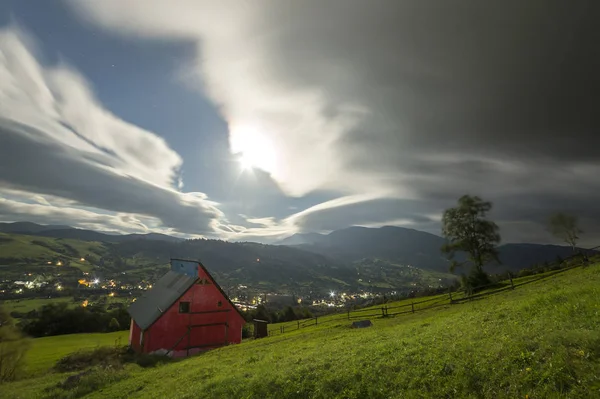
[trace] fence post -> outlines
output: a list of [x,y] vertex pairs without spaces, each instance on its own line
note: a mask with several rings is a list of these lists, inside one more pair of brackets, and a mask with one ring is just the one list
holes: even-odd
[[300,327],[300,322],[298,319],[297,324],[297,329],[301,328]]
[[454,302],[453,301],[452,297],[452,293],[450,290],[449,293],[450,303]]
[[283,334],[284,332],[284,326],[280,326],[280,333]]
[[415,312],[414,307],[414,302],[411,302],[411,307],[413,314]]
[[512,289],[516,288],[515,287],[513,281],[512,276],[510,272],[508,272],[508,274],[510,281]]
[[318,318],[319,317],[315,316],[315,325],[319,324],[318,323]]
[[382,316],[383,318],[385,315],[385,313],[383,305],[381,308]]

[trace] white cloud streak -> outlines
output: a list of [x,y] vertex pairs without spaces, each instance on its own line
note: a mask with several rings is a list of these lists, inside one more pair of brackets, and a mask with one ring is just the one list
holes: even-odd
[[[53,214],[64,216],[69,212],[87,220],[93,217],[90,212],[75,209],[65,210],[44,203],[41,195],[48,195],[69,200],[80,206],[105,210],[124,220],[125,215],[139,215],[160,220],[163,226],[185,234],[213,233],[215,225],[222,216],[215,203],[210,201],[204,193],[181,193],[175,188],[182,159],[161,137],[122,120],[101,106],[95,98],[91,87],[81,75],[64,64],[52,67],[40,65],[34,54],[32,40],[20,29],[13,27],[0,31],[0,180],[3,188],[24,191],[37,196],[39,205],[23,204],[34,216]],[[116,227],[138,229],[143,226],[136,221],[118,223],[107,221],[112,219],[100,214],[99,218]],[[14,213],[20,212],[15,203],[4,199],[4,205]]]
[[37,61],[27,44],[32,39],[27,39],[24,32],[14,28],[0,32],[0,100],[2,104],[1,116],[8,120],[37,128],[40,133],[46,135],[43,138],[84,153],[89,157],[97,157],[102,159],[112,171],[135,177],[160,186],[171,186],[182,161],[179,155],[167,146],[165,141],[155,134],[141,129],[118,118],[100,106],[95,98],[89,85],[83,77],[65,64],[52,68],[44,68]]
[[148,233],[150,229],[136,217],[126,214],[103,214],[96,211],[92,211],[73,207],[58,207],[50,204],[28,203],[18,200],[14,200],[0,197],[0,218],[5,221],[18,221],[27,220],[35,223],[68,225],[75,227],[100,231],[109,231],[135,233]]

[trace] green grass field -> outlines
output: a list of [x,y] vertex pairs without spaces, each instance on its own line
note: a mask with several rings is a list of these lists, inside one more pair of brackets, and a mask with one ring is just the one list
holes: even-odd
[[[0,305],[9,313],[15,311],[23,313],[42,308],[45,305],[53,303],[62,303],[60,302],[68,303],[70,307],[80,306],[82,302],[74,302],[72,297],[60,297],[56,298],[38,298],[28,299],[10,300],[0,301]],[[107,306],[113,303],[121,303],[128,305],[131,300],[129,297],[119,297],[117,296],[113,297],[107,296],[106,306]]]
[[50,303],[57,303],[64,302],[73,304],[73,306],[78,305],[74,303],[72,297],[61,297],[57,298],[37,298],[31,299],[9,300],[5,300],[0,303],[5,310],[9,313],[15,311],[24,313],[41,308],[43,306]]
[[32,376],[40,375],[49,371],[59,359],[70,353],[84,349],[90,349],[101,346],[109,346],[117,344],[123,345],[127,345],[129,331],[120,331],[111,333],[73,334],[39,338],[31,340],[31,348],[27,354],[26,361],[25,371],[27,375]]
[[[450,297],[447,293],[426,297],[408,298],[398,301],[391,302],[384,305],[376,305],[355,310],[350,311],[350,320],[353,321],[360,317],[364,318],[368,318],[373,315],[380,316],[382,307],[386,307],[389,314],[407,312],[413,309],[419,311],[434,306],[439,306],[445,304],[450,304]],[[347,317],[347,310],[340,310],[335,313],[318,317],[315,325],[315,320],[303,320],[278,323],[268,325],[268,330],[270,334],[280,334],[283,326],[284,333],[298,329],[299,324],[301,329],[312,328],[316,325],[326,325],[331,323],[338,322]],[[557,271],[552,271],[513,279],[513,284],[517,286],[535,280],[539,280],[552,277]],[[492,287],[481,291],[481,293],[498,290],[500,288],[507,287],[511,284],[507,280],[496,287]],[[465,298],[465,294],[461,292],[452,293],[452,300],[459,300]]]
[[[77,387],[66,389],[55,387],[70,374],[48,374],[0,386],[0,397],[25,398],[223,398],[565,398],[600,398],[600,266],[595,265],[584,269],[576,269],[482,299],[385,319],[372,319],[374,327],[352,331],[348,321],[334,322],[259,340],[253,340],[209,352],[183,361],[148,369],[131,364],[120,370],[99,370],[82,379]],[[28,366],[40,371],[50,366],[59,349],[64,353],[90,344],[91,335],[47,338],[34,347],[28,357]],[[45,359],[40,354],[51,352]]]

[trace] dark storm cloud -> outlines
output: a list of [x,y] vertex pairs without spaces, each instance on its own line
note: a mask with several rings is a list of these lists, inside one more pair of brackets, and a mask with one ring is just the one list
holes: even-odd
[[[494,215],[506,229],[506,238],[546,240],[543,223],[550,211],[563,208],[579,215],[587,226],[600,225],[597,176],[600,171],[600,111],[600,31],[597,27],[600,7],[599,1],[506,1],[488,2],[476,0],[372,1],[353,0],[303,1],[256,1],[248,10],[224,1],[213,7],[199,1],[183,1],[174,6],[158,1],[72,3],[93,21],[122,33],[153,37],[167,36],[197,40],[200,53],[197,68],[214,100],[220,104],[229,122],[242,125],[257,120],[262,122],[292,172],[273,175],[285,192],[300,196],[321,189],[339,190],[340,196],[368,194],[363,204],[332,201],[290,217],[303,230],[331,228],[348,224],[384,222],[439,213],[464,193],[481,195],[495,203]],[[423,209],[411,207],[412,200],[424,203]]]
[[[600,144],[600,137],[594,133],[600,122],[597,103],[600,86],[600,32],[597,28],[600,4],[593,1],[569,2],[560,1],[496,2],[462,1],[386,2],[331,1],[327,2],[294,2],[278,14],[287,24],[282,35],[272,35],[274,52],[284,55],[277,64],[282,79],[300,85],[322,84],[333,103],[353,98],[368,106],[372,115],[359,127],[341,141],[351,147],[360,143],[360,151],[385,155],[376,164],[401,162],[400,154],[415,149],[467,152],[472,151],[490,156],[557,157],[574,160],[597,159],[597,153],[587,144]],[[339,65],[344,74],[340,76],[332,64]]]
[[[575,2],[551,1],[509,2],[440,1],[410,2],[332,2],[325,5],[294,3],[287,17],[291,25],[288,37],[275,35],[273,41],[281,55],[281,75],[299,85],[317,84],[325,86],[333,104],[351,98],[368,107],[370,114],[337,143],[344,150],[347,168],[381,176],[388,185],[404,186],[422,199],[439,203],[431,211],[453,205],[458,196],[467,193],[482,195],[496,203],[495,215],[502,221],[530,221],[541,231],[549,213],[561,208],[578,214],[590,225],[600,221],[596,176],[600,169],[600,111],[600,32],[597,28],[600,3],[592,1]],[[319,211],[319,225],[338,225],[341,210]],[[402,218],[407,208],[387,209],[389,219]],[[337,79],[331,67],[333,59],[347,74]],[[347,219],[363,224],[362,215],[355,216],[353,208],[346,213]],[[386,209],[378,209],[373,213],[386,214]]]

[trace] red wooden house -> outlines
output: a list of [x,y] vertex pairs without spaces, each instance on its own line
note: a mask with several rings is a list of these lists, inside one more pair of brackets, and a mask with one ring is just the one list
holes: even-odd
[[171,262],[171,270],[141,297],[131,304],[128,310],[132,318],[129,341],[131,347],[138,353],[160,353],[176,357],[186,356],[200,351],[240,342],[242,337],[242,328],[245,323],[243,316],[200,262],[174,259]]

